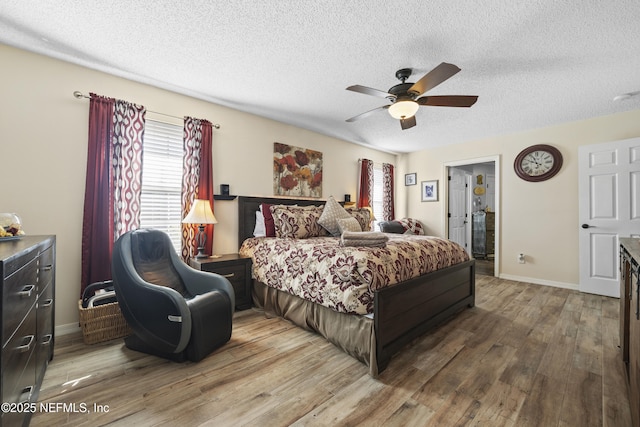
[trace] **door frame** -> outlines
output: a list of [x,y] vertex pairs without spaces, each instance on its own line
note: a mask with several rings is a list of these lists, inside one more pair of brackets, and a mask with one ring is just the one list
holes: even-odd
[[500,155],[490,156],[445,162],[443,164],[443,190],[444,202],[442,205],[443,212],[442,217],[443,221],[442,228],[445,232],[445,236],[449,236],[448,214],[449,198],[449,182],[448,184],[449,168],[452,167],[470,165],[493,162],[495,175],[495,244],[494,267],[494,276],[499,277],[500,268],[501,248],[500,230],[501,228],[501,172]]

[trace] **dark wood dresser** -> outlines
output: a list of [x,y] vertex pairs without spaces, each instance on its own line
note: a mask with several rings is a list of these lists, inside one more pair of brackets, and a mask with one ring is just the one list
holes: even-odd
[[54,336],[55,253],[55,236],[25,236],[18,240],[0,241],[0,276],[2,280],[2,304],[1,308],[2,350],[0,358],[1,368],[1,400],[3,406],[1,425],[6,427],[11,426],[28,425],[48,363],[53,358]]
[[625,364],[629,388],[629,399],[633,426],[640,426],[640,238],[620,238],[620,266],[621,270],[620,279],[620,346],[622,353],[622,358]]

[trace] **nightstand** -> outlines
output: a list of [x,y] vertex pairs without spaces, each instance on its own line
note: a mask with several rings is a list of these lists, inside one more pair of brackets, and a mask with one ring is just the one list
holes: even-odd
[[229,280],[234,288],[235,298],[236,310],[242,310],[250,308],[252,304],[251,295],[251,271],[252,259],[248,257],[243,257],[237,254],[228,254],[222,255],[216,258],[190,258],[189,266],[202,271],[218,273]]

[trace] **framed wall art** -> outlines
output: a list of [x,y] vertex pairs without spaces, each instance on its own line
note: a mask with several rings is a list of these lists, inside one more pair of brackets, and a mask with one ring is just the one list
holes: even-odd
[[323,157],[321,152],[313,150],[281,144],[282,143],[274,143],[273,174],[273,182],[274,194],[280,196],[294,196],[318,198],[322,197]]
[[438,200],[438,180],[433,180],[429,181],[421,181],[421,198],[422,202],[429,202]]
[[416,185],[417,183],[417,173],[408,173],[410,174],[405,174],[405,186],[409,186]]

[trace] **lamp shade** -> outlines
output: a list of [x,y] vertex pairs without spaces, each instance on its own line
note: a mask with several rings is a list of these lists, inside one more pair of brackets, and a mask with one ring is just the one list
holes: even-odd
[[216,224],[217,221],[211,209],[210,200],[196,199],[193,204],[188,214],[182,221],[182,223],[199,224]]
[[404,119],[409,118],[415,115],[419,108],[419,104],[412,100],[401,100],[396,102],[389,106],[388,111],[391,116],[397,119]]

